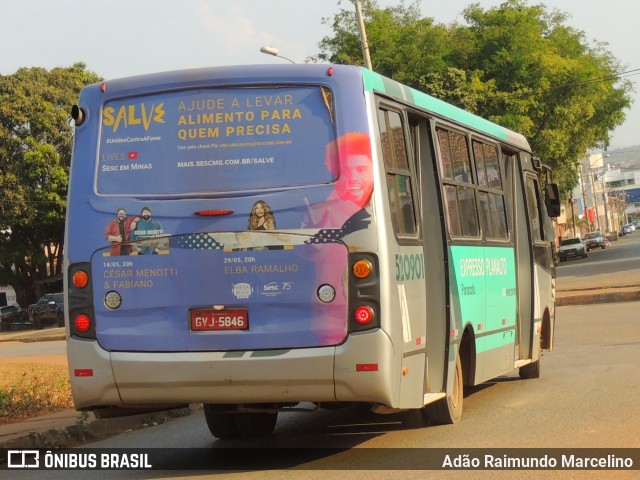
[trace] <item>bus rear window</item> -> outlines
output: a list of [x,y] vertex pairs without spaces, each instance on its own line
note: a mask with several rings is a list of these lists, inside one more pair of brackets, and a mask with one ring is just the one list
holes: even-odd
[[324,87],[235,88],[190,90],[110,101],[103,106],[101,135],[96,184],[98,193],[106,195],[210,194],[326,184],[335,180],[333,173],[338,170],[325,164],[325,148],[335,137],[332,119],[329,93]]

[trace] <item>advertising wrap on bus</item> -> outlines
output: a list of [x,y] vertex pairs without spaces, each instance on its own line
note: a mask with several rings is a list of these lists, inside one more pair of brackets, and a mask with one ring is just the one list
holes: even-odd
[[[99,343],[107,350],[185,351],[215,349],[220,350],[306,347],[339,343],[346,336],[346,293],[343,288],[342,275],[346,268],[347,254],[345,246],[338,242],[322,245],[307,243],[309,236],[246,232],[242,234],[226,233],[195,234],[171,236],[165,255],[132,255],[124,257],[104,257],[99,251],[92,259],[92,274],[103,283],[97,291],[100,297],[113,290],[122,297],[122,307],[111,309],[98,297],[95,302]],[[317,291],[320,285],[332,285],[336,292],[332,303],[318,301]],[[215,319],[205,318],[207,312],[225,314]],[[244,310],[244,316],[238,317],[237,309]]]
[[102,110],[102,134],[99,159],[98,190],[99,194],[177,194],[211,192],[247,191],[279,187],[327,184],[334,180],[335,165],[326,166],[324,152],[327,145],[335,139],[325,90],[320,87],[293,87],[289,88],[271,88],[190,90],[108,102]]
[[[122,96],[104,100],[101,113],[95,186],[87,215],[98,214],[104,217],[105,232],[92,232],[82,245],[73,235],[73,252],[85,250],[91,261],[97,338],[103,349],[134,351],[183,351],[293,348],[336,345],[347,336],[347,288],[345,282],[349,252],[341,239],[354,232],[366,229],[370,223],[369,202],[373,189],[370,138],[363,121],[357,130],[337,136],[330,89],[322,86],[286,86],[278,87],[188,89],[138,97]],[[352,97],[349,102],[363,102],[363,98]]]

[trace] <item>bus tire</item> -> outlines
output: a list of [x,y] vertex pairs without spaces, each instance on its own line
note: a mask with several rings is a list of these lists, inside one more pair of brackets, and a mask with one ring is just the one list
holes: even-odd
[[462,366],[459,353],[456,358],[456,363],[455,367],[453,391],[450,396],[448,394],[446,397],[428,405],[425,408],[428,418],[431,423],[441,425],[457,423],[461,418],[462,414],[464,391]]
[[271,434],[275,428],[277,422],[278,412],[260,412],[258,413],[246,413],[236,414],[235,417],[236,425],[242,437],[246,439],[257,438],[267,436]]
[[519,368],[519,375],[521,379],[532,379],[540,377],[540,361],[538,360],[523,366]]
[[212,435],[217,438],[222,439],[235,439],[240,437],[240,432],[236,424],[235,417],[237,414],[223,412],[233,410],[233,406],[229,405],[220,405],[204,404],[204,413],[207,425]]

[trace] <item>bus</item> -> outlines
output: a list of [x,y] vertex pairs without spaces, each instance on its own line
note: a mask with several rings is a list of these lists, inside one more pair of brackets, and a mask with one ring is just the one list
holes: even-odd
[[410,410],[423,411],[431,424],[451,424],[461,419],[464,388],[518,370],[522,378],[539,377],[542,352],[553,349],[555,280],[553,216],[559,211],[557,186],[521,135],[359,66],[306,65],[210,67],[116,79],[85,87],[71,113],[75,124],[65,236],[65,282],[68,358],[75,409],[93,411],[100,418],[201,403],[209,430],[216,438],[249,438],[273,433],[279,412],[330,408],[360,401],[381,414]]

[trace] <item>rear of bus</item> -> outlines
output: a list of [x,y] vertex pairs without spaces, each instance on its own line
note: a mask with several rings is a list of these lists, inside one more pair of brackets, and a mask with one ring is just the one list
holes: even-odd
[[[86,87],[72,113],[77,125],[71,170],[66,237],[66,283],[68,307],[68,354],[75,408],[103,412],[148,408],[200,402],[225,408],[238,405],[279,407],[303,401],[336,402],[336,378],[353,373],[336,372],[336,352],[365,351],[361,358],[393,358],[391,345],[379,328],[379,282],[370,202],[374,178],[362,72],[357,67],[293,66],[281,67],[229,67],[157,74],[111,81]],[[375,384],[350,390],[352,397],[389,404],[389,384]]]

